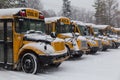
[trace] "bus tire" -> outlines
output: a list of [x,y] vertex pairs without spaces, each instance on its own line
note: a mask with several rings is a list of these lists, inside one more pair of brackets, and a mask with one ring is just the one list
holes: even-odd
[[21,60],[21,64],[22,70],[26,73],[36,74],[38,71],[38,60],[36,56],[34,54],[30,53],[25,53],[27,54],[24,54]]
[[103,48],[102,51],[107,51],[108,48]]
[[115,44],[115,48],[116,50],[119,46],[116,42]]
[[112,44],[112,48],[115,49],[116,45],[114,41]]

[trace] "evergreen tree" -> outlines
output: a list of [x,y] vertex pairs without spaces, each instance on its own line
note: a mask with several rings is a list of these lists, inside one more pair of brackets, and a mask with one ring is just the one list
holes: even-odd
[[96,11],[95,16],[96,20],[96,24],[106,24],[106,17],[105,12],[106,14],[105,5],[106,7],[104,0],[96,0],[94,6]]
[[118,4],[117,0],[96,0],[94,6],[96,11],[95,16],[96,20],[96,24],[102,24],[113,25],[111,26],[115,25],[115,24],[114,20],[115,22],[116,13],[118,10]]
[[71,2],[68,0],[63,0],[63,2],[62,12],[62,16],[64,16],[70,18],[71,18]]
[[43,6],[40,0],[0,0],[0,8],[12,8],[23,7],[27,7],[36,9],[41,10],[43,9]]

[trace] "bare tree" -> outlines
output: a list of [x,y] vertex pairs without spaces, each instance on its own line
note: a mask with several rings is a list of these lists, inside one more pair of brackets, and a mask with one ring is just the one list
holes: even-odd
[[33,9],[43,10],[43,6],[41,2],[41,0],[26,0],[26,7],[35,8]]
[[71,18],[71,2],[68,0],[63,0],[63,2],[62,12],[62,16],[64,16],[70,18]]
[[95,11],[96,24],[106,24],[106,18],[107,20],[105,13],[106,15],[106,11],[105,8],[106,10],[105,6],[106,8],[105,1],[103,0],[96,0],[93,6],[95,8],[96,12]]
[[14,1],[12,0],[13,1],[9,0],[0,0],[0,8],[9,8],[14,6],[12,5],[15,5]]
[[106,0],[106,13],[107,19],[107,23],[111,25],[115,25],[115,23],[113,23],[116,16],[116,14],[118,10],[119,5],[117,1],[115,0]]
[[0,0],[0,8],[3,8],[6,0]]
[[94,24],[94,16],[92,11],[89,11],[83,8],[75,7],[76,6],[71,6],[71,19],[76,20],[82,21],[85,22],[93,22]]
[[49,17],[53,17],[58,16],[56,14],[53,10],[49,9],[50,10],[44,10],[42,11],[44,15],[46,18]]
[[120,11],[118,11],[116,12],[116,16],[113,21],[113,22],[115,26],[115,27],[119,27],[120,29]]
[[95,15],[96,19],[96,23],[99,24],[104,24],[113,25],[111,26],[115,25],[114,21],[116,14],[117,10],[118,12],[118,7],[119,5],[117,1],[118,0],[96,0],[94,6],[96,11]]
[[40,0],[0,0],[0,8],[11,8],[16,7],[14,8],[19,7],[27,7],[36,9],[41,10],[43,10],[43,6]]

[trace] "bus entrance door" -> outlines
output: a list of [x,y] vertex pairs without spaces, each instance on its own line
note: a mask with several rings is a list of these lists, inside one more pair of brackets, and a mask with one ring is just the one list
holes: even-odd
[[6,68],[7,68],[8,65],[12,65],[13,61],[13,43],[12,28],[12,22],[11,22],[8,20],[0,20],[0,66]]

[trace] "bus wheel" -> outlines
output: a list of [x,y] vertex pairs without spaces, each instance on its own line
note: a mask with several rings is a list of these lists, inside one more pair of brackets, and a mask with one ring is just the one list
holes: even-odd
[[102,51],[107,51],[108,48],[103,48]]
[[24,54],[21,60],[21,66],[23,71],[27,73],[36,74],[38,70],[38,61],[36,56],[30,53],[25,53],[27,54]]
[[115,48],[116,50],[119,46],[116,42],[115,44]]
[[112,44],[112,48],[115,49],[116,45],[114,41]]

